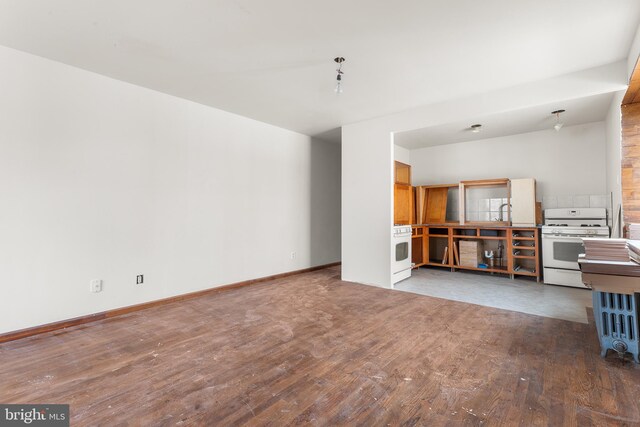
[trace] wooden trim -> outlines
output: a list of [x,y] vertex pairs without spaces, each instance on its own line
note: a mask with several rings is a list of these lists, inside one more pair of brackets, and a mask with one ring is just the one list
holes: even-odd
[[640,102],[640,62],[637,61],[631,76],[628,87],[622,102],[622,105],[626,105]]
[[442,184],[424,185],[418,186],[418,187],[426,189],[431,188],[452,188],[457,187],[460,185],[457,183],[455,184]]
[[510,180],[507,178],[499,178],[495,179],[476,180],[466,181],[460,181],[460,184],[468,185],[469,186],[477,186],[492,185],[501,184],[499,185],[507,184]]
[[640,192],[637,191],[640,185],[640,103],[634,103],[621,106],[621,113],[622,117],[621,124],[622,139],[621,146],[621,184],[622,198],[621,200],[624,224],[636,223],[640,223]]
[[122,315],[163,305],[195,298],[210,294],[222,292],[246,286],[260,282],[268,281],[323,269],[339,265],[341,262],[327,264],[273,275],[244,281],[179,295],[162,299],[106,311],[38,326],[0,334],[0,343],[7,342],[61,329],[106,319]]

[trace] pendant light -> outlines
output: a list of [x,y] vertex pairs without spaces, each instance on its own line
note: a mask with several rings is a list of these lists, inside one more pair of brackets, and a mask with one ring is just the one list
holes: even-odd
[[554,126],[554,128],[557,132],[563,127],[564,123],[560,122],[560,114],[566,111],[564,109],[560,109],[552,112],[552,114],[556,115],[556,123]]
[[342,65],[345,60],[345,58],[341,57],[336,57],[334,60],[338,65],[336,81],[336,85],[334,90],[336,94],[340,95],[343,91],[342,84],[342,75],[344,74],[341,69]]

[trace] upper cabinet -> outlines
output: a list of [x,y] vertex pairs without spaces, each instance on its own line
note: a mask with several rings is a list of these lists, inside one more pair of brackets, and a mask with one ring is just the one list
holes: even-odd
[[414,212],[414,191],[411,185],[411,166],[397,161],[396,160],[394,170],[394,178],[395,182],[394,187],[394,224],[408,225],[415,223]]
[[411,166],[397,161],[395,161],[394,174],[395,180],[395,184],[411,185]]
[[394,224],[405,225],[414,224],[413,205],[414,194],[412,185],[398,184],[394,184]]
[[534,178],[528,178],[524,179],[511,179],[511,217],[512,225],[517,226],[534,226],[539,223],[541,223],[539,203],[536,202],[536,183]]

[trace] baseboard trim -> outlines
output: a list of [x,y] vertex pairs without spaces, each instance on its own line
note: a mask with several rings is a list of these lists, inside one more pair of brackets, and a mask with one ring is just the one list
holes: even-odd
[[97,313],[51,323],[6,333],[0,335],[0,343],[3,343],[49,332],[83,324],[89,323],[159,306],[200,297],[206,295],[222,292],[262,282],[315,271],[340,265],[341,262],[327,264],[273,275],[215,287],[203,290],[152,301]]

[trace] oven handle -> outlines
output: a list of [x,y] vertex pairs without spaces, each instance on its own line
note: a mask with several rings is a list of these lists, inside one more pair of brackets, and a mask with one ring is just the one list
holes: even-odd
[[544,234],[543,233],[542,238],[548,239],[563,240],[569,240],[578,241],[582,242],[582,237],[576,236],[561,236]]

